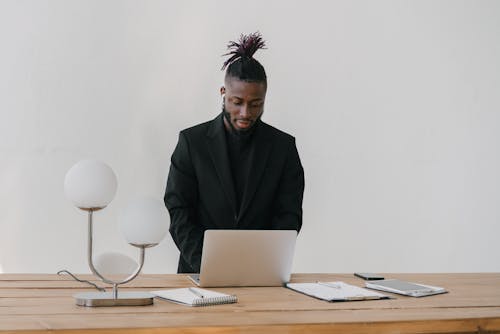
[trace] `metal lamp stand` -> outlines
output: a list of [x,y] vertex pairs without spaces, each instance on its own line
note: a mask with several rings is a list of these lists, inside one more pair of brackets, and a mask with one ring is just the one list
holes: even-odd
[[74,296],[77,305],[93,307],[102,306],[140,306],[153,304],[154,295],[146,292],[124,292],[118,291],[118,286],[131,281],[139,274],[144,264],[145,254],[145,249],[157,245],[153,244],[138,245],[132,244],[134,246],[140,248],[140,261],[137,269],[128,277],[121,281],[114,281],[106,278],[98,272],[93,263],[93,222],[92,220],[93,212],[104,208],[80,208],[83,210],[88,212],[88,260],[89,266],[93,274],[100,278],[105,283],[113,285],[112,292],[91,292],[79,293]]

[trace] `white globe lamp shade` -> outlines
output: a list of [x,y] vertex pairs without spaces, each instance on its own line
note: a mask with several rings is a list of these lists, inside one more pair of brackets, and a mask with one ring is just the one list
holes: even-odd
[[99,255],[96,259],[95,263],[95,267],[99,273],[106,275],[124,275],[128,276],[135,271],[138,265],[136,261],[124,254],[115,252],[106,252]]
[[113,199],[116,193],[117,187],[117,179],[115,174],[109,166],[102,162],[95,160],[81,160],[68,170],[65,177],[64,186],[66,196],[78,207],[82,209],[94,209],[106,207]]
[[128,206],[122,211],[119,217],[119,222],[122,233],[129,244],[136,246],[146,246],[148,247],[156,245],[164,238],[168,230],[168,226],[169,216],[164,203],[159,200],[147,197],[137,198],[130,202]]

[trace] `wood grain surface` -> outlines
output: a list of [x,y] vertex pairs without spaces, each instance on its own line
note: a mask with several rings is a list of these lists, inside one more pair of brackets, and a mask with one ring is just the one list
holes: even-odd
[[[72,296],[76,293],[95,290],[87,285],[72,280],[69,276],[60,276],[52,274],[0,274],[0,331],[20,334],[47,331],[77,333],[297,333],[500,333],[500,273],[469,273],[465,274],[383,274],[387,277],[445,287],[450,293],[420,298],[393,295],[396,299],[331,303],[309,297],[285,288],[273,287],[213,288],[213,290],[237,295],[239,303],[196,308],[184,306],[155,298],[155,305],[139,307],[108,307],[92,308],[76,306]],[[128,291],[145,291],[192,286],[185,275],[165,274],[161,275],[142,275],[122,288]],[[364,282],[350,274],[293,274],[292,282],[341,281],[363,287]],[[90,275],[79,275],[100,285],[105,286]]]

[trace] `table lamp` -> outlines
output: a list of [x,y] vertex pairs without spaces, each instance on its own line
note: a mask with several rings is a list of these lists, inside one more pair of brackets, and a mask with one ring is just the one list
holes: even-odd
[[80,209],[88,212],[88,263],[92,273],[98,277],[104,282],[113,286],[112,292],[90,292],[75,294],[76,305],[87,306],[136,306],[153,304],[153,295],[146,292],[124,292],[118,291],[118,286],[131,281],[139,274],[144,264],[145,254],[145,249],[157,245],[164,237],[168,229],[167,223],[168,215],[165,207],[161,201],[150,198],[137,198],[128,205],[119,216],[121,230],[129,244],[140,249],[139,263],[133,274],[120,281],[114,281],[103,276],[95,267],[93,261],[93,213],[106,207],[115,196],[117,188],[117,177],[111,168],[102,162],[94,160],[82,160],[74,165],[66,174],[64,185],[66,196]]

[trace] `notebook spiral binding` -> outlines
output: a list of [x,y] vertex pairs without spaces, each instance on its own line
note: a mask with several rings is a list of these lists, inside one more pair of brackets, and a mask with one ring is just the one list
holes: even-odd
[[207,306],[212,305],[223,304],[236,303],[238,298],[234,295],[228,295],[230,296],[217,297],[199,298],[194,300],[193,302],[193,306]]

